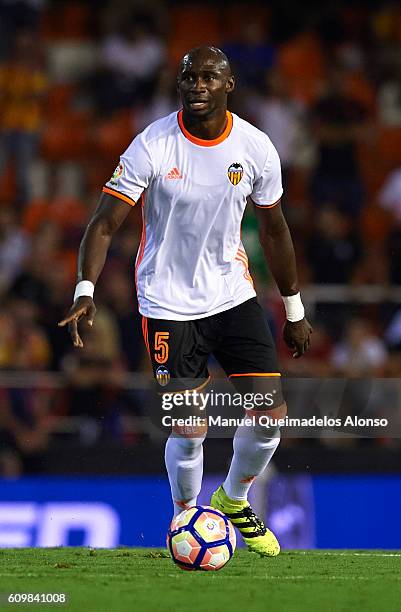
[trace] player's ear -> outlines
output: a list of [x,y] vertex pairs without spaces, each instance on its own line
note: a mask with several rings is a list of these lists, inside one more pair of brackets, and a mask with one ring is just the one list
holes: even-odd
[[235,80],[234,76],[229,76],[226,83],[226,92],[227,94],[232,92],[234,90],[235,86]]

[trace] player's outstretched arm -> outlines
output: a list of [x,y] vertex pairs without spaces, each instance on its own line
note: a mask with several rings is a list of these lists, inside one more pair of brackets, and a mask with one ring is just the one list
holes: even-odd
[[[87,281],[89,287],[94,287],[103,268],[111,241],[114,234],[125,219],[132,207],[128,204],[112,196],[103,193],[98,205],[89,222],[79,248],[77,282]],[[77,295],[77,290],[74,299],[74,303],[65,317],[58,325],[62,327],[68,325],[70,336],[75,347],[83,347],[83,342],[78,329],[78,322],[83,320],[92,326],[96,312],[96,308],[89,289],[88,294]]]
[[289,348],[294,349],[293,357],[298,358],[308,350],[310,343],[310,336],[313,330],[303,313],[298,317],[295,309],[294,316],[288,314],[292,307],[291,301],[294,301],[296,310],[298,297],[290,298],[299,294],[299,290],[296,266],[296,261],[292,238],[279,201],[275,206],[268,208],[255,206],[255,212],[258,220],[259,230],[259,239],[272,274],[283,297],[286,302],[287,318],[283,333],[284,340]]

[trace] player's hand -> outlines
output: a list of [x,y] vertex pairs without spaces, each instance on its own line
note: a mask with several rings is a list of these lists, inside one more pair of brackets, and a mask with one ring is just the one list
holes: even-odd
[[74,346],[81,348],[84,346],[82,339],[79,334],[78,329],[78,322],[85,319],[88,325],[92,327],[96,312],[96,308],[93,299],[88,296],[81,296],[76,300],[65,318],[57,324],[60,328],[68,325],[69,332]]
[[313,330],[307,319],[305,318],[296,322],[286,321],[283,330],[283,338],[287,345],[291,349],[295,349],[293,356],[295,358],[299,358],[309,349],[310,343],[310,336]]

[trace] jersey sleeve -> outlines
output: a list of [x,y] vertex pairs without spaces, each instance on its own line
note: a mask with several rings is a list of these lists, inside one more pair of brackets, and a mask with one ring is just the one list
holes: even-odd
[[281,173],[281,166],[279,156],[273,144],[269,142],[269,147],[265,164],[261,176],[256,180],[250,197],[257,207],[268,208],[274,206],[281,197],[283,193]]
[[153,167],[150,152],[144,134],[140,133],[133,141],[121,157],[119,163],[110,179],[103,188],[103,192],[116,197],[132,205],[138,201],[143,192],[148,186],[153,175]]

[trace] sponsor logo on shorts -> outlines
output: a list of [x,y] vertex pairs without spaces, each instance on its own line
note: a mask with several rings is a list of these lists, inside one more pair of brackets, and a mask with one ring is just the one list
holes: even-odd
[[243,174],[243,167],[240,163],[236,162],[232,164],[231,164],[227,172],[228,177],[231,183],[235,186],[241,181]]
[[156,379],[159,384],[160,385],[164,387],[165,386],[169,383],[170,379],[170,373],[168,369],[164,366],[159,366],[156,371]]

